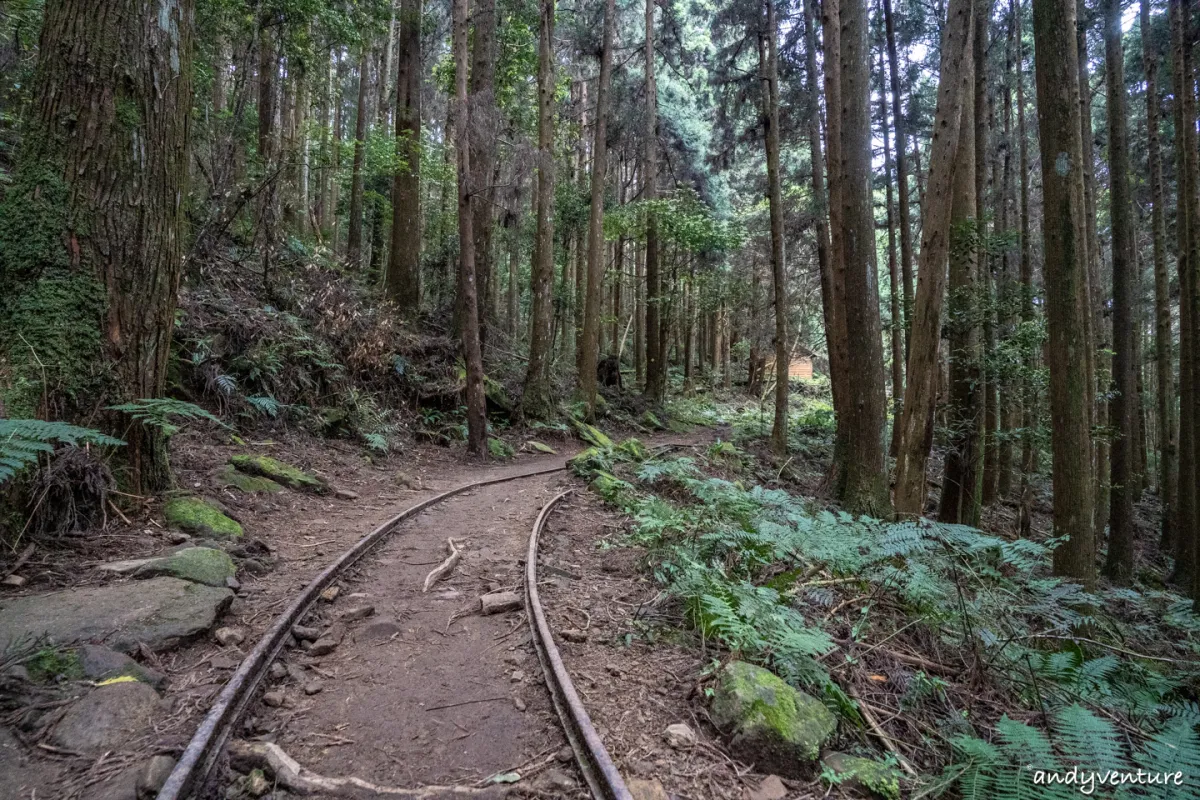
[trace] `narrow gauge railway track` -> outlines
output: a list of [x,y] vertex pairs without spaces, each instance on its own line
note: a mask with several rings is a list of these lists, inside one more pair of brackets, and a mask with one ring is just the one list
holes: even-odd
[[[478,488],[563,471],[563,465],[474,481],[441,493],[412,506],[382,523],[332,562],[300,592],[248,654],[213,703],[159,794],[156,800],[187,800],[203,786],[237,724],[242,718],[272,664],[280,654],[293,627],[309,612],[324,589],[392,534],[406,521],[449,499]],[[547,688],[581,772],[593,796],[599,800],[631,800],[631,796],[590,721],[559,656],[539,600],[537,589],[537,552],[539,537],[551,512],[572,490],[561,492],[541,508],[530,534],[525,571],[525,600],[532,641],[543,671]]]

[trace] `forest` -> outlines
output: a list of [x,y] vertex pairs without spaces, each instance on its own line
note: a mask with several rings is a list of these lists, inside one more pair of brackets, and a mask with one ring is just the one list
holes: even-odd
[[[577,520],[575,547],[542,537],[551,573],[588,591],[544,590],[568,663],[587,705],[632,793],[613,797],[1075,797],[1083,787],[1043,785],[1036,774],[1176,774],[1180,781],[1098,789],[1102,796],[1200,797],[1200,6],[1177,0],[0,0],[0,740],[37,756],[19,768],[0,754],[0,795],[175,799],[192,731],[218,691],[191,695],[123,762],[63,735],[74,709],[63,694],[91,679],[84,640],[168,675],[170,691],[199,692],[194,662],[207,647],[241,664],[285,600],[330,560],[411,498],[551,461],[583,481],[559,518]],[[61,597],[169,580],[226,592],[214,621],[158,644],[78,629],[90,600],[36,631]],[[370,725],[319,715],[348,670],[306,660],[326,642],[354,664],[336,626],[359,620],[335,593],[299,616],[276,680],[299,699],[265,703],[246,730],[276,736],[263,720],[303,701],[316,729],[366,735]],[[337,773],[371,762],[245,735],[204,779],[213,797],[358,796],[281,767],[263,740]],[[488,598],[529,578],[493,576],[485,530],[509,497],[490,499],[429,538],[427,591],[483,593],[482,615],[459,625],[492,625]],[[831,729],[797,751],[730,712],[743,663],[824,710]],[[601,796],[584,765],[523,778],[514,751],[472,776],[535,797]],[[672,710],[641,720],[656,747],[696,771],[670,772],[621,711],[620,681],[665,672],[680,683],[658,693]],[[416,782],[459,798],[463,759],[418,774]],[[380,761],[373,780],[411,783],[412,773]],[[629,550],[638,568],[609,570],[608,552]],[[624,579],[634,606],[594,587]],[[522,537],[539,513],[519,500]],[[478,739],[517,739],[513,722]],[[475,663],[480,653],[448,651],[448,663]],[[562,714],[557,698],[520,699]]]

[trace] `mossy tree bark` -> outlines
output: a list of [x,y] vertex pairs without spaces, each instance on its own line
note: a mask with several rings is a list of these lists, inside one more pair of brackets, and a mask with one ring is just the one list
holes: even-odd
[[188,171],[191,100],[193,6],[190,0],[48,0],[45,6],[31,114],[13,180],[0,211],[0,367],[9,373],[0,390],[9,416],[36,415],[100,424],[129,443],[122,455],[128,467],[128,481],[135,491],[153,491],[170,485],[165,442],[157,432],[101,411],[111,403],[162,396],[167,373],[182,254],[183,207]]
[[389,261],[385,282],[385,294],[397,304],[404,315],[412,319],[420,310],[421,206],[420,173],[421,117],[421,36],[422,0],[402,0],[398,23],[398,63],[395,129],[398,153],[403,157],[406,166],[394,176],[392,193],[393,215]]
[[1074,0],[1033,0],[1036,88],[1040,138],[1044,205],[1042,226],[1045,256],[1046,304],[1049,329],[1048,358],[1050,373],[1050,388],[1054,535],[1066,539],[1053,553],[1054,574],[1075,579],[1088,588],[1094,586],[1096,576],[1094,531],[1092,526],[1093,482],[1088,414],[1080,413],[1093,403],[1087,364],[1087,255],[1083,163],[1084,151],[1081,133],[1077,50],[1075,46],[1076,13]]
[[548,372],[548,361],[552,344],[554,261],[554,198],[555,194],[554,123],[554,105],[555,79],[553,45],[555,14],[555,0],[542,0],[540,14],[538,84],[538,139],[534,253],[531,275],[530,341],[528,361],[521,404],[521,415],[531,419],[541,419],[550,415],[553,409]]
[[369,80],[368,76],[370,47],[365,40],[361,46],[361,51],[358,69],[358,87],[354,145],[351,178],[351,193],[348,217],[347,262],[353,268],[361,267],[363,240],[363,223],[364,169],[369,100],[368,93]]
[[[977,310],[982,269],[976,238],[978,208],[976,202],[977,150],[974,146],[977,103],[972,101],[979,85],[976,81],[963,100],[959,145],[954,171],[950,225],[949,280],[949,319],[950,443],[945,458],[939,513],[940,521],[978,526],[980,520],[984,457],[983,429],[985,414],[984,384],[981,378],[980,361],[982,343]],[[973,77],[976,65],[973,59],[964,59],[965,70]]]

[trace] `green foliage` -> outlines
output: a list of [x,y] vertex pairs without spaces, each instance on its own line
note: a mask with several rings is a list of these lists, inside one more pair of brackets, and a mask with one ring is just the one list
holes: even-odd
[[515,451],[510,444],[501,439],[495,438],[490,438],[486,441],[489,453],[495,459],[504,461],[511,460],[515,455]]
[[212,422],[225,429],[232,429],[228,425],[206,410],[192,403],[170,398],[144,398],[128,403],[111,406],[108,409],[128,414],[132,419],[162,431],[165,436],[169,437],[180,431],[184,425],[199,421]]
[[7,481],[23,469],[36,463],[40,455],[53,452],[56,444],[78,446],[87,444],[101,446],[122,446],[125,442],[95,430],[61,422],[32,419],[0,419],[0,483]]

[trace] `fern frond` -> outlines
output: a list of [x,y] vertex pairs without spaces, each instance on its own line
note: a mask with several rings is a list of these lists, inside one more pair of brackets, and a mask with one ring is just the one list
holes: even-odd
[[175,424],[174,419],[184,423],[202,420],[212,422],[226,429],[231,427],[206,410],[192,403],[170,398],[143,398],[132,402],[111,406],[109,410],[126,413],[132,418],[146,425],[160,429],[164,435],[169,437],[181,430],[183,424]]
[[84,444],[104,446],[123,446],[125,442],[92,429],[76,426],[61,422],[32,419],[0,419],[0,484],[12,478],[17,472],[37,462],[40,454],[53,452],[55,443],[73,446]]

